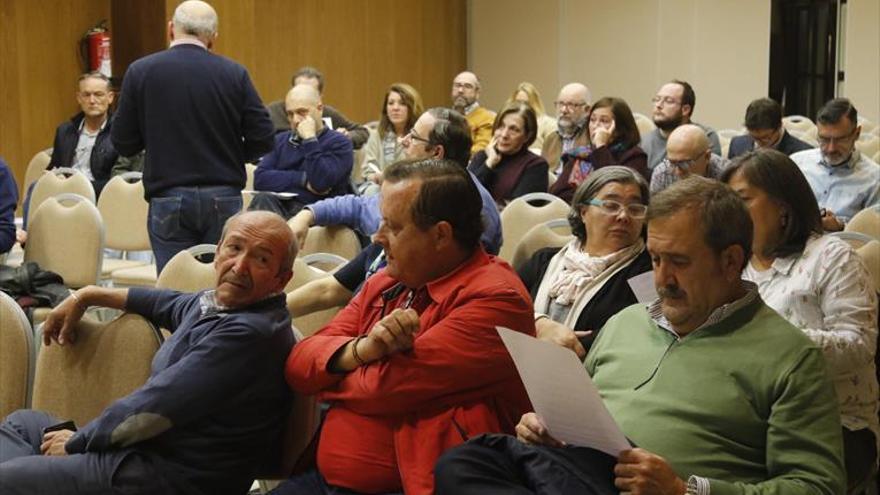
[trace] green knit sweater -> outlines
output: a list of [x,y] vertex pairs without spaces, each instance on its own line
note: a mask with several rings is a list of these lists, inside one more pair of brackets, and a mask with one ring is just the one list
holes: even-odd
[[616,421],[632,443],[665,458],[682,480],[694,475],[709,478],[712,495],[739,494],[843,494],[845,489],[841,432],[836,398],[820,350],[802,333],[757,299],[718,323],[697,330],[682,339],[655,324],[643,305],[630,306],[609,320],[592,347],[585,364]]

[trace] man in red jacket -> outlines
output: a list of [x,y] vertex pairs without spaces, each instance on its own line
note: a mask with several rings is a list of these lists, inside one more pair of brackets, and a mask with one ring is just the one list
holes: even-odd
[[370,278],[356,298],[324,329],[295,346],[287,361],[286,378],[298,393],[315,394],[331,405],[323,424],[317,449],[317,469],[291,479],[274,493],[384,493],[433,494],[433,466],[441,452],[484,432],[510,431],[529,403],[515,368],[496,331],[497,324],[534,336],[533,310],[527,291],[507,263],[486,254],[478,242],[482,231],[480,196],[471,178],[457,163],[433,159],[395,164],[386,171],[382,189],[382,223],[375,237],[387,254],[387,268]]

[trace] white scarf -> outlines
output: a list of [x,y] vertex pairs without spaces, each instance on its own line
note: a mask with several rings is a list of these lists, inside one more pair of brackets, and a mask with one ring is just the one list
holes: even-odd
[[581,250],[580,240],[575,238],[569,243],[562,259],[562,267],[550,285],[548,296],[558,304],[566,306],[571,305],[581,291],[589,287],[595,282],[601,279],[600,275],[611,267],[616,267],[620,261],[627,261],[643,250],[643,242],[640,238],[634,244],[607,255],[599,257],[592,256]]

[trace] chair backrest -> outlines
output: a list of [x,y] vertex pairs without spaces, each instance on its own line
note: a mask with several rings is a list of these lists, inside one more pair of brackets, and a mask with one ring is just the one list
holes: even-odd
[[[548,193],[532,193],[517,198],[509,203],[500,214],[502,227],[503,243],[499,255],[504,260],[511,262],[519,242],[528,231],[535,226],[548,221],[566,217],[569,210],[569,205],[561,199]],[[546,202],[541,206],[533,206],[530,202]]]
[[357,235],[353,230],[344,226],[339,225],[335,226],[314,226],[309,229],[307,237],[303,247],[299,250],[299,256],[303,256],[314,253],[330,253],[338,255],[348,260],[352,259],[362,250],[361,245]]
[[[144,188],[138,172],[132,172],[127,174],[114,177],[103,188],[101,195],[98,199],[97,206],[104,222],[105,230],[105,247],[113,249],[128,251],[149,250],[151,246],[147,229],[148,210],[149,206],[144,197]],[[127,176],[132,178],[133,182],[126,181]]]
[[31,326],[25,314],[16,302],[4,292],[0,292],[0,418],[4,418],[13,411],[29,407],[36,359],[34,338]]
[[95,202],[95,194],[94,189],[91,183],[82,173],[70,168],[55,168],[39,177],[35,185],[31,195],[27,225],[29,226],[34,214],[36,210],[46,199],[60,194],[69,193],[77,194],[87,199],[94,204]]
[[302,257],[302,260],[308,265],[319,269],[326,272],[331,273],[341,266],[345,264],[349,261],[343,257],[332,253],[312,253]]
[[861,151],[866,156],[871,157],[880,150],[880,137],[863,133],[855,143],[855,147]]
[[879,150],[873,155],[872,159],[875,163],[880,164],[880,150]]
[[55,344],[41,349],[38,356],[34,385],[32,407],[52,414],[60,418],[72,419],[80,426],[95,418],[112,402],[130,393],[146,382],[149,376],[152,359],[162,342],[161,334],[149,321],[138,315],[124,314],[109,322],[103,323],[85,318],[78,323],[76,343],[61,347]]
[[[249,191],[254,191],[254,174],[257,167],[256,165],[249,163],[245,163],[246,177],[246,184],[244,190]],[[247,211],[248,208],[253,198],[253,194],[249,193],[242,192],[242,196],[243,202],[242,207],[242,211]]]
[[642,114],[634,112],[633,115],[634,118],[641,136],[644,136],[652,132],[656,127],[652,120],[648,117]]
[[827,235],[837,237],[847,242],[855,249],[865,245],[874,240],[874,238],[866,234],[858,232],[842,231],[837,232],[832,232]]
[[[310,336],[328,323],[343,306],[318,311],[304,316],[292,315],[293,326],[305,337]],[[285,288],[285,292],[289,293],[311,281],[331,276],[329,272],[309,265],[304,258],[297,258],[294,262],[294,275],[290,282]]]
[[182,292],[193,292],[213,288],[216,283],[216,276],[213,264],[200,261],[197,257],[205,254],[214,253],[217,245],[209,244],[201,244],[178,253],[169,260],[158,277],[156,287],[175,290]]
[[868,235],[875,239],[880,240],[880,208],[873,208],[869,207],[862,210],[852,217],[845,227],[845,231],[850,232],[856,232]]
[[807,117],[799,115],[790,115],[782,118],[783,125],[788,131],[797,130],[803,132],[808,132],[816,127],[812,120]]
[[571,233],[571,226],[566,219],[556,219],[535,226],[527,232],[517,246],[511,264],[515,270],[519,270],[538,250],[550,247],[561,247],[568,243],[574,237]]
[[875,289],[880,293],[880,240],[875,239],[856,249],[857,252],[865,263],[873,281]]
[[37,208],[28,227],[28,240],[24,254],[24,262],[35,261],[42,268],[60,274],[67,286],[76,288],[96,284],[100,276],[103,258],[104,228],[100,213],[92,202],[81,196],[74,194],[64,194],[48,198]]
[[47,148],[49,149],[38,151],[32,158],[27,167],[25,175],[25,179],[22,185],[22,192],[26,192],[30,184],[38,180],[45,171],[51,160],[51,155],[54,148]]

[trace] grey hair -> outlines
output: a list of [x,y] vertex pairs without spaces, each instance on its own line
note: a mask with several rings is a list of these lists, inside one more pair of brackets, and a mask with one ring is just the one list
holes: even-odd
[[601,168],[590,173],[586,180],[578,187],[573,196],[570,210],[567,218],[572,230],[572,234],[580,240],[582,244],[586,242],[586,227],[581,217],[581,208],[597,195],[599,191],[609,183],[632,184],[638,185],[642,200],[645,205],[649,205],[649,186],[647,182],[641,175],[630,168],[618,165]]
[[195,13],[188,9],[187,2],[182,2],[175,10],[172,20],[175,27],[176,27],[186,34],[195,36],[201,39],[209,39],[216,35],[218,26],[218,18],[216,12],[206,3],[207,8],[204,13]]

